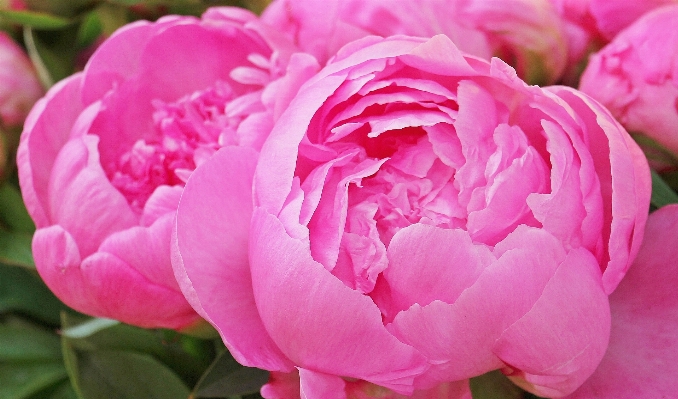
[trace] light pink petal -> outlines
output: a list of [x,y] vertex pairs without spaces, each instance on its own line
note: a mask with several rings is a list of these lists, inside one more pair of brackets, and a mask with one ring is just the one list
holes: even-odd
[[209,160],[194,171],[186,186],[177,212],[175,232],[172,245],[172,262],[179,284],[191,303],[198,305],[196,309],[219,331],[225,343],[235,358],[244,365],[276,371],[290,371],[293,366],[270,339],[263,325],[255,305],[248,261],[248,243],[249,227],[252,210],[252,179],[258,154],[251,149],[242,147],[223,147]]
[[495,128],[503,119],[497,107],[497,102],[487,90],[471,80],[465,80],[459,83],[458,93],[459,115],[453,126],[460,141],[462,153],[465,159],[465,163],[459,170],[455,178],[459,185],[460,191],[459,200],[461,204],[468,204],[474,189],[486,183],[484,174],[487,161],[496,148],[492,139]]
[[38,227],[45,227],[51,223],[49,212],[47,189],[54,162],[60,149],[67,141],[74,123],[83,107],[79,93],[82,75],[77,74],[58,83],[49,91],[45,97],[37,102],[24,123],[24,129],[17,155],[17,162],[19,166],[19,174],[23,198],[29,212]]
[[450,304],[454,303],[462,292],[473,284],[486,267],[496,260],[487,246],[473,244],[467,231],[445,229],[422,224],[414,224],[398,231],[392,239],[388,247],[389,267],[382,273],[390,288],[393,311],[405,310],[416,303],[424,307],[436,299]]
[[644,227],[647,216],[651,191],[651,182],[647,160],[637,145],[606,109],[583,93],[564,87],[555,87],[549,89],[567,102],[581,117],[585,124],[588,135],[589,147],[596,150],[591,151],[601,186],[604,202],[611,203],[611,209],[606,209],[605,224],[611,225],[607,250],[610,257],[603,274],[603,284],[608,295],[614,290],[625,274],[636,255],[642,241]]
[[678,281],[678,268],[675,261],[678,257],[677,237],[678,227],[678,206],[670,205],[659,210],[650,215],[645,232],[645,239],[634,263],[615,291],[609,296],[611,310],[612,324],[609,346],[601,363],[595,372],[582,386],[567,399],[640,399],[673,398],[678,390],[678,362],[678,340],[675,335],[678,330],[678,292],[676,288]]
[[422,357],[412,348],[400,342],[383,327],[379,310],[369,298],[347,287],[311,257],[308,243],[290,237],[277,219],[261,209],[255,209],[250,238],[250,257],[253,286],[257,307],[268,332],[283,352],[299,366],[329,374],[364,379],[403,393],[411,393],[413,380],[425,367]]
[[346,384],[342,378],[335,375],[330,375],[301,368],[299,370],[301,399],[347,399],[345,388]]
[[541,296],[544,288],[565,256],[561,243],[543,230],[521,226],[495,247],[494,255],[500,258],[484,269],[473,285],[463,291],[452,305],[438,300],[424,306],[416,304],[396,316],[389,328],[398,338],[420,350],[429,360],[432,366],[419,383],[425,386],[435,383],[470,378],[501,367],[503,363],[492,351],[492,347],[503,331],[527,313]]
[[[254,184],[256,188],[255,205],[264,207],[267,211],[277,214],[281,210],[286,198],[292,187],[292,182],[296,165],[299,145],[316,111],[323,103],[343,82],[344,78],[340,76],[336,78],[328,78],[316,87],[306,86],[306,91],[303,87],[289,106],[288,111],[283,113],[271,132],[262,149],[262,155],[259,159],[255,176]],[[276,174],[269,173],[272,170],[277,170]]]
[[435,36],[416,47],[406,55],[404,55],[398,58],[407,65],[422,71],[440,75],[455,76],[463,75],[472,76],[477,74],[457,46],[445,35],[440,34]]
[[571,140],[558,124],[546,120],[542,122],[544,133],[547,138],[547,149],[550,154],[550,192],[545,194],[535,193],[528,196],[527,202],[535,217],[543,226],[549,232],[571,247],[577,247],[582,245],[582,221],[586,215],[586,211],[582,198],[581,178],[580,173],[582,161],[572,147]]
[[70,233],[80,249],[81,256],[85,257],[94,252],[105,238],[111,234],[136,225],[138,218],[129,207],[126,200],[110,183],[100,165],[97,148],[98,140],[96,136],[87,135],[70,141],[64,145],[55,161],[49,184],[49,195],[50,217],[52,223],[59,224]]
[[515,383],[538,395],[548,397],[559,397],[570,393],[579,386],[593,373],[604,353],[608,343],[610,320],[608,299],[603,290],[598,262],[588,251],[580,248],[571,251],[560,265],[544,289],[543,293],[528,313],[504,331],[494,346],[494,352],[511,370],[504,370]]

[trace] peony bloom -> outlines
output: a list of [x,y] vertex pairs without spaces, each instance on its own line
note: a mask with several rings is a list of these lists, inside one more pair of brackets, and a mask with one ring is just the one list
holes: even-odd
[[591,0],[551,0],[558,13],[562,17],[567,43],[568,56],[567,66],[561,81],[569,85],[576,86],[579,78],[588,61],[589,54],[597,50],[607,42],[602,36],[598,30],[595,19],[590,12],[590,8]]
[[[591,14],[595,20],[598,30],[608,41],[613,39],[620,32],[648,12],[665,5],[677,4],[678,0],[589,0],[590,4],[589,6]],[[574,0],[564,0],[568,2]]]
[[326,61],[342,46],[353,40],[369,35],[391,36],[395,34],[428,37],[444,33],[463,51],[489,60],[491,56],[499,56],[516,68],[520,77],[534,84],[552,83],[560,77],[566,65],[567,55],[564,26],[554,7],[547,0],[520,0],[498,1],[472,0],[427,0],[414,2],[408,1],[373,0],[276,0],[266,9],[262,17],[268,23],[287,33],[301,49],[314,55],[322,62]]
[[113,318],[142,327],[191,328],[200,318],[182,295],[173,274],[169,247],[174,214],[186,180],[193,170],[223,146],[239,146],[256,153],[271,128],[280,101],[284,101],[287,90],[296,90],[295,74],[284,75],[290,48],[283,40],[260,23],[255,15],[237,8],[216,8],[208,10],[201,19],[173,16],[162,18],[156,23],[137,22],[120,29],[100,46],[86,65],[85,70],[55,85],[35,107],[27,119],[18,154],[20,180],[25,203],[38,228],[32,243],[37,270],[53,292],[70,307],[92,315]]
[[44,94],[39,82],[33,67],[25,52],[4,32],[0,32],[0,126],[11,127],[20,127],[34,103]]
[[[388,38],[368,37],[347,45],[316,75],[304,84],[274,127],[261,152],[257,166],[222,150],[195,171],[188,182],[178,208],[173,244],[173,263],[185,294],[218,329],[235,358],[245,365],[288,373],[299,369],[301,387],[313,387],[311,398],[348,397],[336,388],[361,379],[405,396],[500,369],[522,387],[541,396],[565,396],[581,385],[594,371],[607,349],[610,326],[609,296],[623,278],[640,245],[649,204],[650,182],[646,159],[629,136],[602,106],[575,90],[563,87],[543,89],[523,83],[511,68],[497,58],[489,62],[461,53],[445,35],[426,39],[398,36]],[[247,204],[245,189],[254,182],[254,205]],[[233,240],[232,231],[250,225],[250,233]]]
[[606,353],[598,368],[585,384],[567,399],[641,399],[674,398],[678,389],[678,368],[676,362],[678,358],[678,339],[675,334],[678,329],[678,290],[678,262],[678,205],[669,205],[651,214],[647,223],[644,240],[635,262],[615,292],[610,295],[612,322],[610,342]]
[[678,154],[678,65],[678,31],[674,28],[678,17],[678,5],[659,8],[647,14],[617,36],[613,41],[592,57],[582,77],[580,89],[605,105],[627,130],[633,133],[641,133],[653,139],[674,153]]

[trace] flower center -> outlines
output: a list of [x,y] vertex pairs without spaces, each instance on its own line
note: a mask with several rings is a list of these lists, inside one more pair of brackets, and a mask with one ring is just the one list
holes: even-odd
[[153,119],[156,135],[149,139],[141,139],[135,142],[131,148],[120,156],[115,163],[107,168],[108,179],[127,199],[133,209],[140,212],[148,199],[157,187],[164,185],[172,186],[179,185],[183,186],[191,172],[223,145],[237,144],[236,129],[243,117],[239,116],[229,116],[226,111],[227,104],[234,98],[234,93],[226,82],[217,82],[213,87],[183,97],[174,103],[166,103],[158,100],[153,102],[154,109]]

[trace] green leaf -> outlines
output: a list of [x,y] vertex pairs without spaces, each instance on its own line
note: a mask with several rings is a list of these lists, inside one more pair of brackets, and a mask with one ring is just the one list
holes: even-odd
[[0,313],[16,312],[30,316],[48,324],[55,326],[59,326],[60,322],[60,312],[68,308],[56,298],[41,280],[35,271],[13,266],[0,265]]
[[35,230],[35,226],[27,211],[18,188],[9,182],[6,182],[0,186],[0,219],[10,230],[20,232],[31,233]]
[[93,11],[85,15],[79,27],[77,38],[77,43],[80,48],[85,48],[93,44],[103,33],[103,29],[101,20],[97,12]]
[[67,376],[63,363],[52,361],[44,363],[0,363],[0,398],[5,399],[22,399],[41,391],[50,386],[64,380]]
[[61,362],[62,357],[59,337],[55,334],[51,334],[41,329],[29,327],[28,325],[0,325],[0,363],[37,362]]
[[24,26],[24,42],[28,51],[29,56],[35,68],[44,87],[50,87],[56,82],[72,74],[74,70],[74,63],[78,48],[74,45],[77,41],[78,29],[76,24],[65,29],[54,31],[38,31],[33,29],[29,26]]
[[[166,365],[188,383],[192,385],[196,383],[205,369],[209,365],[209,361],[198,358],[186,352],[183,346],[183,339],[202,343],[204,345],[211,345],[211,341],[196,340],[170,331],[167,335],[165,330],[148,330],[120,323],[106,322],[101,319],[88,319],[84,322],[75,322],[76,318],[64,314],[62,318],[62,330],[68,332],[61,337],[71,347],[75,350],[82,351],[86,350],[95,351],[101,350],[133,352],[151,356]],[[168,338],[168,334],[173,334],[175,338]]]
[[262,370],[243,366],[236,362],[228,351],[224,351],[215,360],[205,372],[198,383],[195,387],[192,394],[192,398],[222,398],[226,396],[237,396],[257,393],[260,389],[269,379],[269,372]]
[[471,379],[470,384],[473,399],[522,399],[526,397],[525,392],[512,383],[510,380],[499,371],[493,371]]
[[78,398],[69,380],[65,378],[31,395],[26,397],[26,399],[78,399]]
[[28,26],[35,29],[50,30],[61,29],[68,26],[74,22],[69,19],[42,12],[25,10],[9,10],[5,9],[0,11],[0,19],[4,20],[8,22]]
[[186,399],[189,394],[189,390],[177,375],[165,366],[149,356],[137,353],[118,351],[95,350],[93,351],[75,351],[73,358],[77,363],[77,375],[71,375],[72,381],[83,399],[96,399],[100,398],[115,399]]
[[12,232],[0,227],[0,262],[9,265],[20,266],[32,269],[35,268],[31,249],[32,233]]
[[652,171],[652,187],[651,204],[656,207],[660,208],[666,205],[674,203],[678,203],[678,196],[655,171]]
[[32,237],[32,233],[12,232],[0,227],[0,262],[8,265],[19,266],[31,269],[35,268],[31,249]]

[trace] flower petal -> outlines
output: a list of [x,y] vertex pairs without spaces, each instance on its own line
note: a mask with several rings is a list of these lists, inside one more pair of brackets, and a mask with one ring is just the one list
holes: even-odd
[[227,346],[235,358],[244,365],[276,371],[292,371],[292,365],[271,340],[260,319],[254,300],[248,260],[248,241],[249,227],[252,210],[252,180],[258,154],[252,149],[241,147],[224,147],[193,172],[185,188],[178,208],[172,245],[172,264],[182,290],[198,312],[217,328]]

